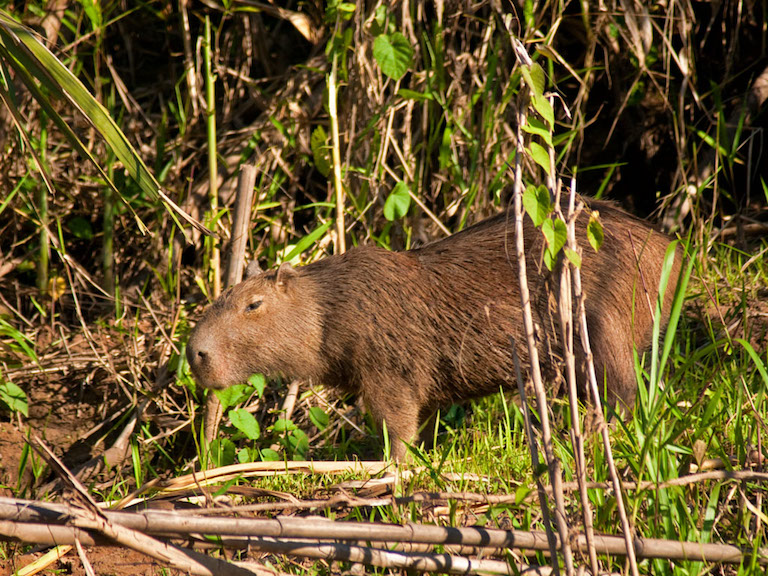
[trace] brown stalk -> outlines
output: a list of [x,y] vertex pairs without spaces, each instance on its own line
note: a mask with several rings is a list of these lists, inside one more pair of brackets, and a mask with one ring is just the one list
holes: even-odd
[[[506,530],[477,527],[458,528],[410,523],[403,525],[377,523],[333,521],[323,517],[234,518],[191,515],[184,511],[148,510],[141,512],[104,511],[99,512],[113,525],[154,534],[183,538],[196,534],[243,537],[286,539],[302,539],[323,542],[330,540],[400,543],[473,547],[489,550],[518,549],[522,551],[547,551],[549,547],[546,534],[541,531]],[[78,536],[86,546],[103,542],[77,527],[65,526],[82,510],[69,505],[0,497],[0,536],[32,542],[65,544]],[[742,563],[751,551],[731,545],[638,538],[634,540],[640,555],[645,558],[732,563]],[[618,536],[595,535],[595,547],[600,554],[622,555],[626,553],[624,538]],[[573,540],[574,547],[584,552],[587,545],[584,535],[576,535]],[[757,562],[762,565],[768,564],[768,549],[759,549]],[[237,547],[258,545],[261,540],[237,540],[232,543]]]
[[[580,336],[586,360],[589,387],[594,405],[598,428],[600,429],[604,446],[605,454],[615,492],[616,503],[620,518],[626,547],[626,551],[632,575],[637,576],[639,574],[632,530],[625,508],[621,484],[614,462],[607,425],[604,418],[602,404],[596,377],[593,357],[589,339],[585,306],[585,296],[582,286],[580,269],[575,267],[573,271],[573,277],[574,293],[578,310]],[[575,236],[569,227],[568,242],[569,249],[576,251],[578,247],[575,240]],[[575,186],[571,187],[571,196],[575,197]]]
[[[242,279],[244,264],[245,252],[248,236],[253,195],[256,178],[256,168],[251,164],[243,164],[238,175],[238,184],[233,213],[233,220],[227,270],[225,280],[228,287],[239,283]],[[204,429],[205,443],[207,447],[216,436],[222,416],[222,408],[218,397],[210,392],[206,397]]]
[[[592,511],[587,491],[586,459],[584,449],[584,441],[580,426],[580,408],[577,390],[573,329],[572,276],[572,264],[565,254],[561,252],[561,272],[559,296],[559,313],[563,343],[566,379],[568,386],[568,394],[571,417],[571,439],[574,451],[577,481],[582,508],[582,515],[588,552],[593,573],[597,574],[599,570],[596,551],[594,545],[594,532]],[[575,222],[578,215],[574,205],[574,197],[572,193],[569,200],[567,219],[562,213],[559,196],[560,188],[558,187],[555,204],[556,215],[566,223],[569,238],[575,238]],[[554,169],[554,150],[549,148],[551,169]],[[576,188],[573,180],[571,190]]]
[[[525,105],[521,101],[518,111],[517,137],[518,141],[518,152],[515,156],[515,174],[513,188],[513,193],[515,224],[516,251],[520,272],[521,299],[523,303],[523,313],[526,324],[526,335],[528,335],[529,322],[532,331],[532,322],[527,283],[525,276],[524,246],[522,244],[522,152],[524,144],[522,129],[526,119]],[[549,504],[540,475],[537,473],[539,466],[539,457],[530,417],[530,411],[521,374],[516,348],[517,343],[513,341],[512,346],[517,381],[524,409],[523,411],[531,456],[531,463],[536,481],[543,521],[548,538],[551,556],[556,567],[555,574],[560,574],[557,567],[556,540],[553,530],[549,512]],[[534,356],[530,355],[530,361],[533,373]],[[534,365],[539,369],[538,362]],[[533,349],[536,352],[535,345]]]
[[[516,160],[514,200],[515,212],[515,248],[519,272],[520,293],[524,327],[528,348],[531,374],[541,425],[543,450],[547,464],[555,502],[555,522],[560,535],[562,551],[566,573],[570,576],[574,572],[572,554],[570,547],[569,530],[565,513],[562,490],[562,473],[559,461],[554,453],[546,393],[544,388],[535,337],[527,278],[524,237],[523,236],[523,216],[521,174],[518,174],[518,164]],[[526,120],[526,113],[522,104],[518,113],[517,139],[518,143],[518,159],[525,146],[522,130]],[[531,65],[531,60],[522,44],[514,36],[510,35],[520,65]]]

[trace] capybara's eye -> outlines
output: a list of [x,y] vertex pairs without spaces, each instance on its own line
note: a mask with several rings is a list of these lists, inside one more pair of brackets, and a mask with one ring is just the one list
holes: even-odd
[[246,306],[246,312],[250,312],[254,311],[260,307],[262,303],[262,300],[256,300]]

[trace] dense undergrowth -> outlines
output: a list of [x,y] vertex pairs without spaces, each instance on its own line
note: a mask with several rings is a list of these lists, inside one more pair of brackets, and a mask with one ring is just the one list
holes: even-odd
[[[284,414],[285,383],[258,378],[223,395],[225,418],[217,438],[207,446],[202,433],[203,391],[196,387],[183,358],[186,335],[205,304],[217,293],[226,258],[238,167],[251,162],[258,172],[247,253],[268,267],[285,260],[307,263],[346,246],[371,243],[397,250],[423,244],[496,212],[508,203],[515,152],[515,117],[524,83],[509,37],[518,36],[544,72],[553,101],[557,172],[587,195],[611,198],[681,237],[694,264],[680,323],[668,339],[670,356],[655,379],[650,358],[639,358],[639,407],[628,420],[612,419],[611,443],[626,489],[627,511],[638,536],[731,544],[755,550],[766,545],[764,482],[713,476],[677,483],[677,479],[708,470],[765,471],[768,376],[768,270],[765,265],[768,191],[763,146],[766,98],[766,6],[759,3],[500,3],[287,3],[283,8],[247,2],[99,3],[52,0],[6,5],[7,14],[36,30],[113,119],[149,170],[137,179],[129,148],[116,148],[98,117],[62,98],[51,81],[23,77],[29,62],[2,22],[0,134],[0,416],[23,431],[62,428],[47,434],[74,467],[101,456],[129,424],[133,432],[122,457],[84,472],[84,479],[103,500],[118,500],[154,478],[178,476],[203,463],[217,465],[264,460],[378,458],[382,440],[353,400],[302,386],[293,412]],[[501,394],[444,413],[435,448],[413,457],[424,468],[398,490],[516,495],[514,502],[481,506],[456,501],[441,512],[426,506],[380,506],[338,513],[338,518],[431,522],[542,529],[520,408],[515,399]],[[285,492],[304,499],[326,493],[339,477],[283,476],[226,486],[258,502]],[[33,452],[22,453],[17,477],[3,479],[6,493],[28,497],[54,496],[59,489]],[[754,557],[741,566],[643,559],[644,574],[759,574]],[[568,482],[575,481],[566,402],[551,400],[558,427],[556,448]],[[618,533],[616,502],[610,490],[589,490],[597,532]],[[609,482],[599,435],[588,427],[587,456],[590,481]],[[182,210],[217,234],[211,237],[184,222],[154,191],[152,177]],[[541,184],[545,173],[535,155],[525,160],[525,184]],[[285,562],[282,570],[332,572],[346,566]],[[567,497],[571,523],[580,526],[576,490]],[[600,557],[604,569],[626,570],[622,558]],[[20,550],[9,545],[1,552],[8,558]],[[76,404],[77,416],[61,408]]]

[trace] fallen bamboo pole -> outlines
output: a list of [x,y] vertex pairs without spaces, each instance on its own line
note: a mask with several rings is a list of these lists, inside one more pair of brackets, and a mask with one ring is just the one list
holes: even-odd
[[[169,535],[199,534],[241,536],[256,538],[312,538],[318,540],[336,540],[382,542],[407,542],[411,543],[470,546],[494,549],[548,550],[549,546],[545,532],[506,530],[476,527],[456,528],[417,524],[393,525],[380,523],[336,522],[320,517],[292,517],[268,519],[256,518],[227,518],[181,514],[170,511],[148,510],[141,512],[104,511],[104,515],[110,522],[147,533]],[[685,542],[648,538],[635,538],[634,543],[639,557],[722,563],[740,563],[753,554],[753,550],[727,544]],[[0,532],[0,539],[6,537],[19,538],[9,533],[9,522],[46,524],[51,527],[65,524],[78,514],[77,510],[67,505],[6,498],[0,498]],[[594,535],[597,553],[607,555],[623,555],[626,551],[624,539],[620,536]],[[577,550],[587,551],[586,540],[582,534],[574,535],[573,545]],[[757,563],[768,565],[768,547],[757,550]],[[57,544],[67,543],[56,539]]]

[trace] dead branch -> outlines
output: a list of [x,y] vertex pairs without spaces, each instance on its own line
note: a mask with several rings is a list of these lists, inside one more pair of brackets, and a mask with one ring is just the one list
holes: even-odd
[[[485,549],[512,549],[547,552],[549,546],[546,534],[542,531],[505,530],[479,527],[456,528],[411,523],[404,525],[356,522],[335,522],[322,517],[239,518],[202,516],[167,510],[148,510],[140,512],[105,511],[101,513],[110,525],[137,532],[184,538],[199,534],[243,537],[238,544],[257,547],[262,544],[272,552],[278,552],[269,539],[311,539],[316,543],[331,540],[362,542],[404,542],[416,544],[470,546]],[[0,539],[14,539],[43,544],[66,544],[78,537],[88,546],[102,542],[82,530],[94,528],[80,520],[74,528],[71,524],[83,511],[68,505],[0,497]],[[727,544],[702,543],[643,538],[634,538],[638,557],[729,563],[741,563],[754,551]],[[626,555],[625,539],[620,536],[595,535],[595,548],[599,554]],[[587,541],[582,533],[572,539],[572,546],[580,551],[587,551]],[[768,566],[768,549],[757,550],[757,563]],[[305,541],[299,546],[295,541],[292,545],[300,550],[309,545]]]

